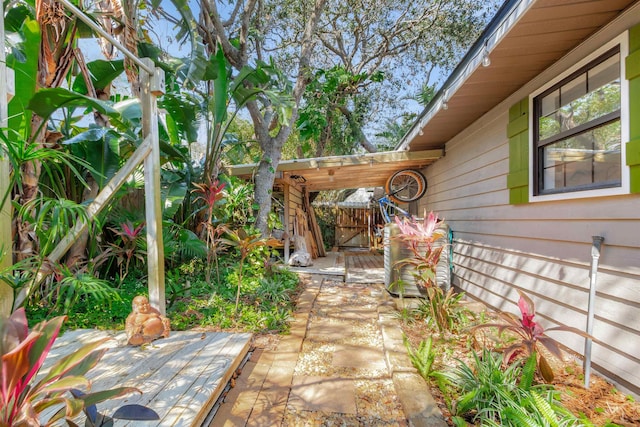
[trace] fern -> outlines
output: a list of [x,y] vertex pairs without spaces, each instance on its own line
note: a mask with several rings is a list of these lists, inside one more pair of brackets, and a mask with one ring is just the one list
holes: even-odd
[[529,390],[532,386],[537,365],[537,355],[534,351],[529,357],[526,362],[522,370],[519,386],[523,390]]
[[534,406],[536,411],[541,414],[544,419],[550,427],[560,427],[559,420],[554,409],[549,402],[542,398],[539,394],[532,390],[531,395],[531,401]]
[[502,423],[508,425],[512,425],[518,427],[541,427],[538,422],[531,417],[521,406],[514,406],[509,407],[505,408],[502,414]]

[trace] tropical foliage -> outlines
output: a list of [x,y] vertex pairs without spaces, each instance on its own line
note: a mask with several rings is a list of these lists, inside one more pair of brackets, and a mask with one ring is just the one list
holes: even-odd
[[519,297],[518,306],[521,316],[519,317],[509,312],[499,312],[498,315],[502,323],[487,323],[479,325],[474,329],[485,328],[497,328],[499,334],[506,331],[513,333],[517,338],[514,342],[501,349],[507,362],[511,361],[522,352],[526,357],[536,356],[537,364],[540,373],[546,381],[551,382],[554,376],[552,368],[538,347],[544,347],[552,356],[562,359],[562,353],[557,342],[544,333],[551,331],[568,331],[584,337],[590,337],[587,333],[576,328],[563,325],[545,329],[534,320],[535,314],[535,306],[530,297],[519,291]]
[[522,358],[504,367],[502,355],[485,349],[481,355],[473,353],[473,365],[470,366],[463,362],[449,374],[449,384],[453,386],[459,394],[453,404],[457,423],[465,425],[467,421],[485,426],[522,426],[526,425],[545,426],[580,426],[578,419],[561,405],[557,399],[557,395],[551,387],[534,385],[536,358],[535,354],[531,355],[523,365]]
[[[443,412],[451,424],[463,427],[474,425],[491,426],[618,426],[610,421],[596,424],[575,407],[590,408],[594,403],[577,402],[586,396],[576,395],[569,383],[577,382],[574,388],[582,390],[581,370],[575,363],[560,359],[554,360],[553,366],[561,371],[562,377],[549,384],[539,361],[544,354],[551,354],[548,348],[560,350],[560,344],[545,336],[546,346],[536,340],[544,331],[534,320],[534,309],[532,300],[523,293],[520,305],[523,310],[524,317],[510,316],[515,322],[497,322],[505,315],[476,307],[473,311],[469,302],[457,297],[451,306],[456,314],[447,319],[454,327],[443,330],[430,320],[430,309],[414,309],[414,322],[404,323],[405,343],[411,361],[422,377],[432,385],[432,391],[446,406]],[[523,324],[527,324],[532,335],[517,332],[511,328],[525,329]],[[620,413],[619,420],[627,420],[622,411],[611,409],[608,414]],[[498,337],[491,334],[500,328],[504,332]],[[603,394],[619,392],[603,389]],[[589,409],[592,418],[597,412]],[[567,401],[575,413],[568,410]],[[425,301],[420,305],[427,305],[430,301]],[[598,415],[599,420],[606,418]]]
[[[131,387],[122,387],[106,390],[80,394],[72,392],[78,388],[89,389],[89,381],[85,376],[99,361],[107,349],[102,345],[105,340],[99,340],[83,346],[73,353],[60,359],[45,372],[41,372],[47,356],[56,340],[65,317],[57,317],[49,321],[40,322],[29,331],[24,309],[18,309],[8,318],[0,318],[0,354],[1,358],[0,375],[0,426],[41,425],[54,425],[64,419],[74,426],[73,419],[86,409],[100,402],[140,391]],[[40,417],[46,410],[52,415],[46,420]]]
[[410,252],[410,256],[400,260],[394,264],[393,268],[398,268],[409,266],[413,268],[413,274],[420,286],[428,288],[436,286],[436,268],[440,259],[444,246],[440,245],[436,245],[436,241],[444,237],[445,233],[442,228],[438,227],[440,221],[437,215],[431,212],[427,215],[425,210],[424,220],[419,220],[412,218],[405,218],[395,217],[395,222],[398,226],[401,232],[392,238],[403,242]]
[[[563,407],[554,388],[547,384],[553,380],[553,372],[542,350],[562,360],[562,352],[558,343],[546,335],[543,327],[535,321],[535,307],[532,299],[521,291],[518,303],[520,317],[508,312],[496,313],[499,322],[485,321],[484,315],[476,315],[462,303],[464,295],[455,293],[452,287],[446,292],[435,284],[435,271],[441,248],[434,248],[435,240],[443,236],[437,233],[438,216],[431,212],[422,222],[412,219],[396,220],[401,231],[396,237],[408,246],[411,256],[399,263],[415,268],[416,281],[426,289],[426,296],[413,311],[414,320],[420,320],[429,326],[429,335],[412,344],[405,335],[405,347],[414,366],[425,380],[437,384],[452,415],[451,422],[458,426],[476,425],[489,426],[582,426],[583,421]],[[459,355],[456,367],[438,370],[437,366],[452,355],[446,353],[440,356],[440,347],[446,348],[449,343],[465,340],[467,344],[466,350],[470,355]],[[587,337],[582,331],[566,326],[557,326],[545,331],[568,331]],[[488,340],[486,335],[479,337],[475,335],[478,331],[488,332],[498,330],[498,340]],[[406,330],[419,322],[404,322]],[[494,344],[502,338],[507,343],[503,346]],[[543,384],[537,384],[537,372],[542,380]],[[481,355],[477,351],[477,346],[482,348]],[[405,315],[411,314],[404,306]]]

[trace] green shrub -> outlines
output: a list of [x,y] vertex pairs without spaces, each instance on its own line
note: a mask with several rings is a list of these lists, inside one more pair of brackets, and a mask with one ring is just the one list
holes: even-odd
[[535,353],[528,358],[523,367],[521,359],[506,366],[502,354],[485,349],[481,355],[473,354],[474,367],[462,362],[447,376],[450,386],[454,386],[458,395],[453,404],[453,411],[456,415],[456,423],[466,421],[486,426],[569,426],[580,425],[580,421],[556,400],[557,394],[551,385],[533,385],[537,361]]

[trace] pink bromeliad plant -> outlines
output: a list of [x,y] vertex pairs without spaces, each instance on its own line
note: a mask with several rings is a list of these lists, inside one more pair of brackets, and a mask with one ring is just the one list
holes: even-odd
[[423,220],[395,217],[395,221],[400,230],[400,234],[393,237],[404,242],[406,246],[411,252],[411,256],[401,260],[396,263],[395,267],[405,266],[408,265],[414,267],[416,279],[424,286],[428,288],[436,284],[436,268],[441,254],[443,250],[443,246],[433,247],[436,241],[444,236],[445,232],[437,227],[440,221],[437,215],[431,212],[427,215],[425,210],[425,215]]
[[127,220],[119,225],[117,228],[109,228],[117,237],[117,241],[110,243],[110,249],[116,259],[120,272],[120,281],[122,282],[128,274],[132,261],[136,260],[144,263],[146,259],[146,251],[144,250],[145,236],[143,232],[146,223],[143,222],[135,226],[132,222]]
[[504,354],[504,360],[509,363],[522,352],[527,357],[536,354],[538,371],[547,383],[553,381],[554,376],[552,368],[544,356],[539,350],[538,345],[543,346],[552,355],[560,360],[563,360],[562,352],[557,342],[545,334],[550,331],[566,331],[575,333],[581,336],[593,338],[584,332],[576,328],[563,325],[544,329],[535,319],[535,306],[531,298],[519,290],[518,306],[520,311],[520,317],[512,313],[499,311],[498,316],[505,323],[490,323],[478,325],[474,329],[493,327],[497,328],[499,334],[505,331],[513,333],[520,338],[517,342],[500,349]]

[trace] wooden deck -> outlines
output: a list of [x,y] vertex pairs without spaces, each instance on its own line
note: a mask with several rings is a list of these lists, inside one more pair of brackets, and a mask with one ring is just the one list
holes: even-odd
[[144,405],[156,411],[160,417],[160,421],[148,422],[116,420],[114,426],[201,426],[228,382],[249,351],[251,335],[246,333],[173,332],[169,338],[157,340],[145,347],[127,347],[124,332],[116,334],[104,331],[88,330],[77,330],[68,332],[58,338],[47,360],[48,365],[58,358],[76,351],[80,346],[107,336],[114,338],[105,344],[109,349],[99,363],[87,376],[92,382],[92,389],[96,391],[121,386],[139,387],[143,394],[134,394],[98,405],[99,412],[109,415],[122,405],[135,403]]
[[345,259],[346,273],[345,282],[350,283],[384,283],[384,257],[380,254],[373,252],[346,251],[345,254]]

